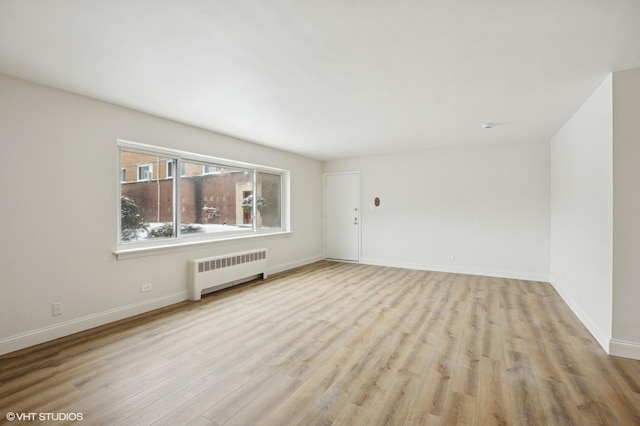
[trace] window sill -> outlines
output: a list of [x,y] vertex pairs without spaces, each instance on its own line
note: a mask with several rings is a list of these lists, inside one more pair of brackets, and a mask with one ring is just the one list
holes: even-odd
[[254,239],[259,239],[290,236],[293,233],[290,231],[280,231],[261,234],[242,235],[231,237],[212,239],[186,241],[182,241],[169,244],[147,246],[139,247],[120,247],[113,252],[118,260],[123,260],[183,251],[199,248],[204,245],[212,245],[234,241],[232,242]]

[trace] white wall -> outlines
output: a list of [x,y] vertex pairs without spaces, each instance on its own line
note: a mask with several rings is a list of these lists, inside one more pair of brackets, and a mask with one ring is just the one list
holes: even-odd
[[[547,281],[549,269],[549,144],[542,142],[492,146],[438,149],[415,153],[365,157],[325,163],[325,172],[361,170],[362,199],[361,226],[362,237],[361,261],[365,263]],[[381,197],[380,207],[373,207],[374,197]],[[455,261],[448,260],[447,256],[455,256]]]
[[[186,299],[186,263],[188,259],[265,246],[269,251],[270,272],[282,270],[322,258],[322,164],[318,161],[260,146],[113,105],[85,98],[0,75],[0,201],[0,222],[2,226],[0,266],[0,354],[9,351]],[[125,260],[115,259],[117,211],[117,138],[287,169],[291,170],[291,215],[292,235],[231,243],[217,243],[172,253]],[[64,302],[64,315],[52,317],[52,302]],[[142,294],[139,288],[142,283],[152,283],[153,291]]]
[[640,176],[640,68],[613,73],[613,134],[614,138],[613,149],[613,235],[614,239],[613,252],[613,339],[611,347],[611,353],[640,359]]
[[612,328],[612,213],[613,209],[612,180],[612,79],[610,75],[567,123],[558,131],[551,141],[551,249],[550,263],[551,282],[568,304],[603,347],[607,350]]

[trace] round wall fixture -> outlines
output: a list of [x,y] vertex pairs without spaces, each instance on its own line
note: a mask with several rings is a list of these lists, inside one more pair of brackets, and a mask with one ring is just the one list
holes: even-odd
[[377,196],[374,200],[374,204],[377,208],[380,204],[380,198],[378,197]]

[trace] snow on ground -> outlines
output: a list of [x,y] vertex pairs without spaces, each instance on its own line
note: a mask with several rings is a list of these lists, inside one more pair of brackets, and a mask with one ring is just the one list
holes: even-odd
[[[236,231],[246,230],[250,230],[252,226],[237,226],[233,225],[213,224],[193,224],[196,226],[203,228],[205,232],[200,232],[188,234],[186,235],[196,235],[204,233],[216,233]],[[151,222],[153,223],[148,223],[149,231],[161,227],[166,223]],[[143,240],[148,239],[148,233],[141,229],[138,233],[138,239]]]

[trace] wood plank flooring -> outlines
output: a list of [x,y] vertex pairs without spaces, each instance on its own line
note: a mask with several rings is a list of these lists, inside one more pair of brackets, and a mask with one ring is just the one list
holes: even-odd
[[8,423],[5,413],[82,413],[83,421],[69,424],[102,425],[476,425],[578,425],[585,424],[640,425],[640,361],[607,356],[549,284],[536,282],[327,262],[323,261],[204,297],[201,302],[186,302],[0,357],[0,423]]

